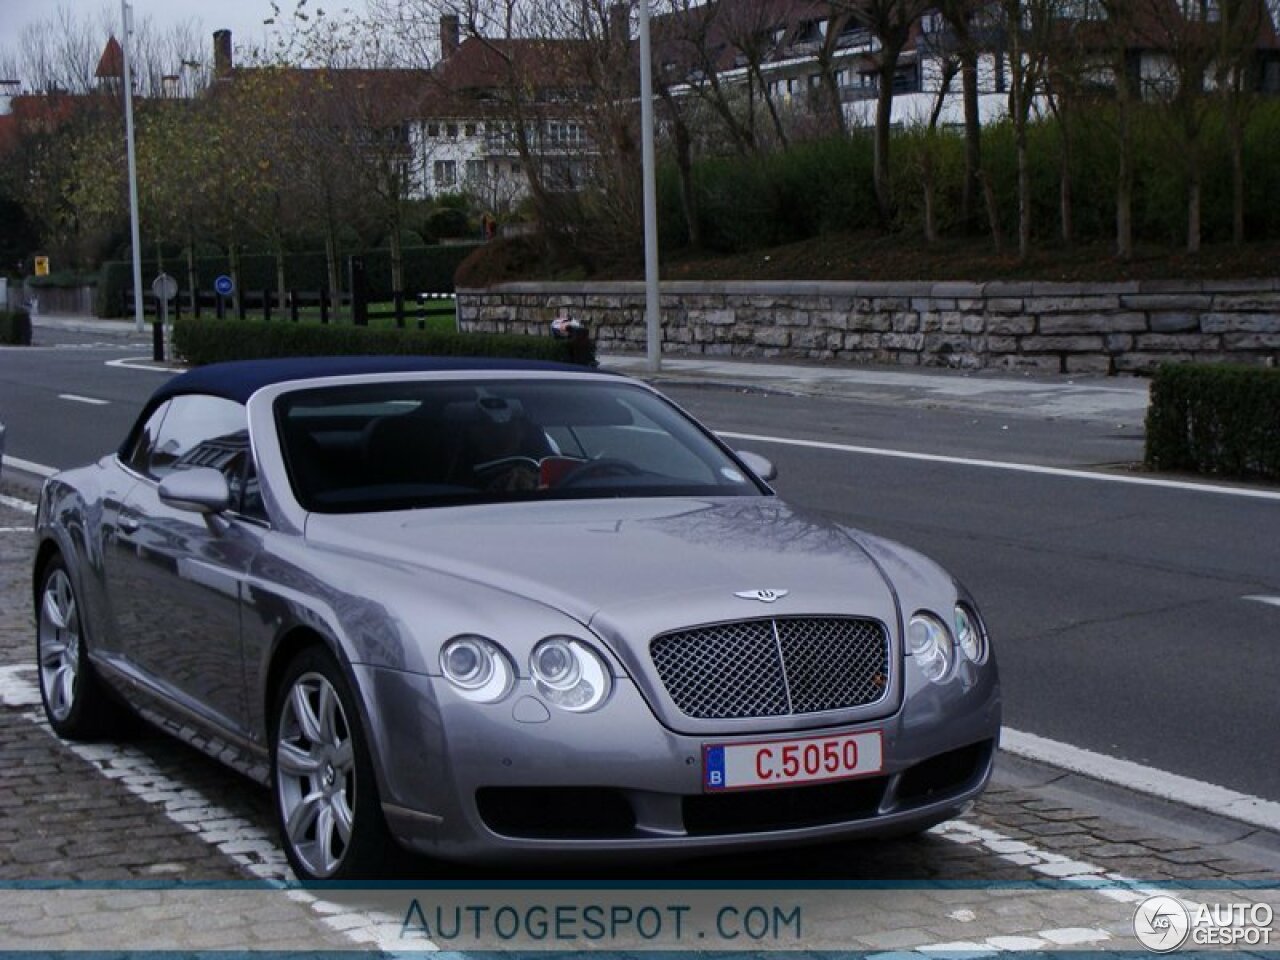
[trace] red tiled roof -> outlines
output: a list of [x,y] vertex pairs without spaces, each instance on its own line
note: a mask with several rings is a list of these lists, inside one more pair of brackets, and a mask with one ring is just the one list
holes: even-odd
[[514,81],[531,90],[571,90],[585,83],[580,64],[586,52],[583,42],[569,39],[492,39],[472,36],[467,38],[453,53],[439,64],[435,71],[436,80],[442,88],[454,93],[471,93],[509,88]]
[[112,34],[109,38],[97,65],[94,76],[100,79],[113,78],[122,78],[124,73],[123,50],[116,38]]

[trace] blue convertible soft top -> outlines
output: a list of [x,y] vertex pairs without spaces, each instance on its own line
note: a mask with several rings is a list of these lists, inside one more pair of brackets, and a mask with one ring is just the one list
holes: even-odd
[[151,410],[163,400],[182,394],[208,394],[243,403],[260,388],[283,382],[324,377],[384,373],[452,371],[543,371],[567,373],[589,373],[584,367],[551,362],[459,357],[403,356],[341,356],[337,357],[297,357],[240,361],[208,365],[192,369],[173,378],[157,389],[146,406]]

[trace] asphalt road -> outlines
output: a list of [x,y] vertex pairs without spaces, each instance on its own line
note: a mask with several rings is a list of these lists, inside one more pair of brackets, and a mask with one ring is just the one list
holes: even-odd
[[[798,447],[758,441],[734,443],[771,456],[782,472],[776,488],[790,501],[917,547],[945,564],[976,593],[993,633],[1006,690],[1006,723],[1011,727],[1270,799],[1280,801],[1280,748],[1274,732],[1280,675],[1280,607],[1243,598],[1280,595],[1276,542],[1280,503],[1212,493]],[[667,385],[667,392],[717,430],[987,460],[1101,468],[1112,477],[1141,455],[1141,432],[1131,425],[1026,418],[1013,411],[992,413],[907,407],[898,403],[791,397],[759,392]],[[8,455],[58,467],[83,462],[113,448],[162,374],[104,366],[107,360],[147,354],[147,347],[73,334],[38,331],[39,349],[0,350],[0,418],[8,425]],[[108,401],[100,406],[62,397],[64,393]]]

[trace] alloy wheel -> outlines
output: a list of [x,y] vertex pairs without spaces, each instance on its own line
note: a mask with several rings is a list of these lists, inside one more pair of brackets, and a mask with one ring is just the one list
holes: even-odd
[[41,688],[52,719],[58,722],[65,721],[75,706],[79,683],[81,632],[78,606],[69,577],[64,569],[56,568],[46,580],[41,601],[37,639]]
[[331,877],[340,867],[351,842],[356,799],[354,740],[338,692],[325,676],[309,671],[296,679],[281,703],[276,750],[276,787],[286,839],[300,862],[316,877]]

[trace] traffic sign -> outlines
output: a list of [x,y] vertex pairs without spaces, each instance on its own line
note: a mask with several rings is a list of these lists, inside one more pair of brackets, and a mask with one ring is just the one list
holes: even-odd
[[214,288],[216,293],[222,296],[230,296],[234,290],[234,283],[231,277],[224,274],[217,277],[214,282]]
[[173,300],[178,291],[178,285],[176,280],[171,276],[165,273],[162,273],[154,279],[152,286],[152,291],[156,298],[167,302]]
[[50,271],[50,264],[48,256],[36,256],[34,259],[34,268],[36,276],[48,276]]

